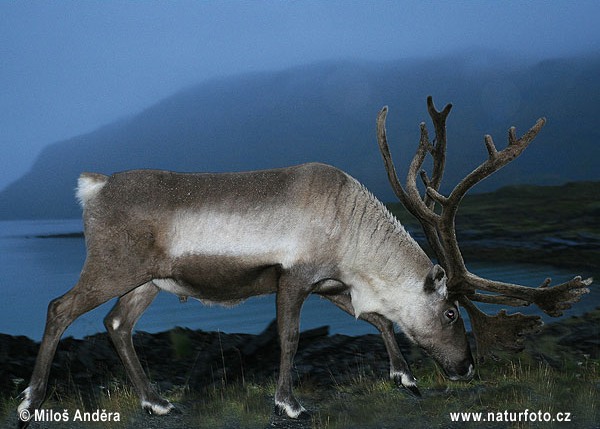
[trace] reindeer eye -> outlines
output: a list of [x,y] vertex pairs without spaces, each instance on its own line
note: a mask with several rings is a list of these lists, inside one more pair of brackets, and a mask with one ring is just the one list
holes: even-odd
[[447,319],[452,322],[453,321],[456,319],[456,311],[453,309],[447,309],[444,314]]

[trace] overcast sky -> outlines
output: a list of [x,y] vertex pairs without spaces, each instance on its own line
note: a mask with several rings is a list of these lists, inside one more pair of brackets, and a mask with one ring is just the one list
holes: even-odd
[[253,71],[281,69],[300,64],[338,58],[349,59],[384,60],[420,56],[434,56],[476,48],[487,48],[537,59],[600,51],[600,1],[371,1],[84,1],[2,1],[0,6],[0,189],[26,172],[41,149],[48,144],[86,132],[117,119],[137,112],[182,88],[210,78]]

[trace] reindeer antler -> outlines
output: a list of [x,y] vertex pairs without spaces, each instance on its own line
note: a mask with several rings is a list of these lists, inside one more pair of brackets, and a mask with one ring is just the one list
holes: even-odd
[[[546,122],[545,118],[541,118],[521,137],[517,139],[515,127],[509,129],[507,148],[497,151],[491,136],[486,135],[484,141],[489,158],[461,180],[447,197],[439,192],[445,166],[446,148],[446,120],[452,107],[449,103],[441,111],[437,110],[430,95],[427,100],[428,111],[435,128],[435,145],[430,142],[427,129],[424,123],[420,124],[420,142],[408,170],[405,188],[399,181],[387,142],[385,123],[388,109],[384,106],[377,118],[377,137],[389,180],[395,193],[408,211],[419,220],[429,244],[448,275],[448,290],[459,296],[459,300],[470,316],[480,355],[486,354],[494,348],[510,350],[522,350],[523,333],[537,330],[541,325],[541,318],[537,316],[525,316],[521,314],[507,315],[504,310],[494,316],[487,315],[479,310],[473,301],[513,306],[523,306],[533,303],[550,316],[559,316],[584,294],[589,292],[588,286],[593,282],[591,278],[584,280],[578,277],[550,288],[550,278],[537,288],[494,281],[478,277],[467,270],[456,238],[455,218],[461,201],[469,189],[519,156],[535,138]],[[431,178],[421,168],[428,154],[433,158],[433,164]],[[417,174],[422,178],[426,191],[422,197],[417,186]],[[436,212],[436,204],[441,207],[441,212]],[[489,293],[484,294],[476,293],[478,289]]]

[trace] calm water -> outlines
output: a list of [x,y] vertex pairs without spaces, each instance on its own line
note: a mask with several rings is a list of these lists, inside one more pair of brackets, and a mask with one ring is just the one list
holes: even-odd
[[[24,335],[39,341],[43,332],[48,302],[71,288],[76,282],[85,258],[84,240],[76,238],[41,238],[37,236],[77,232],[82,230],[81,220],[38,220],[34,221],[0,221],[0,286],[2,294],[0,301],[0,332],[13,335]],[[275,301],[273,296],[253,298],[234,308],[210,307],[192,299],[182,305],[176,296],[162,291],[137,324],[136,329],[151,332],[163,331],[178,326],[211,331],[250,333],[260,333],[275,317]],[[542,265],[477,263],[470,266],[471,271],[485,277],[503,281],[538,286],[547,275],[553,277],[553,284],[570,279],[575,274],[591,275],[591,273],[576,273]],[[330,325],[330,332],[357,335],[377,332],[365,322],[356,320],[325,300],[315,297],[310,297],[303,308],[301,329],[305,330],[325,325]],[[101,321],[115,303],[111,301],[76,320],[65,334],[79,338],[105,330]],[[579,314],[600,305],[600,290],[596,286],[586,298],[565,315]],[[535,308],[527,307],[520,310],[527,313],[535,312]]]

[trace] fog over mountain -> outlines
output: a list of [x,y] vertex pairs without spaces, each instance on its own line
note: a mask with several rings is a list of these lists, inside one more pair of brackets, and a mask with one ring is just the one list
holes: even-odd
[[46,146],[29,172],[0,193],[0,219],[78,217],[80,212],[73,195],[78,175],[83,171],[110,173],[133,168],[155,168],[182,171],[231,171],[278,167],[312,161],[326,162],[344,169],[362,182],[385,202],[393,199],[375,139],[375,118],[382,105],[389,105],[388,138],[396,164],[401,173],[405,172],[417,145],[420,121],[429,122],[425,100],[431,94],[439,109],[449,102],[455,104],[448,121],[448,156],[445,179],[446,189],[486,158],[483,134],[491,133],[498,148],[505,147],[508,127],[515,125],[520,136],[543,115],[549,122],[521,158],[476,188],[481,191],[518,183],[555,184],[578,180],[598,180],[600,175],[595,163],[599,156],[600,131],[596,125],[600,104],[600,56],[547,60],[533,65],[483,52],[474,55],[449,58],[404,60],[384,63],[354,62],[350,61],[321,63],[275,72],[244,75],[205,82],[177,93],[138,114],[77,137]]

